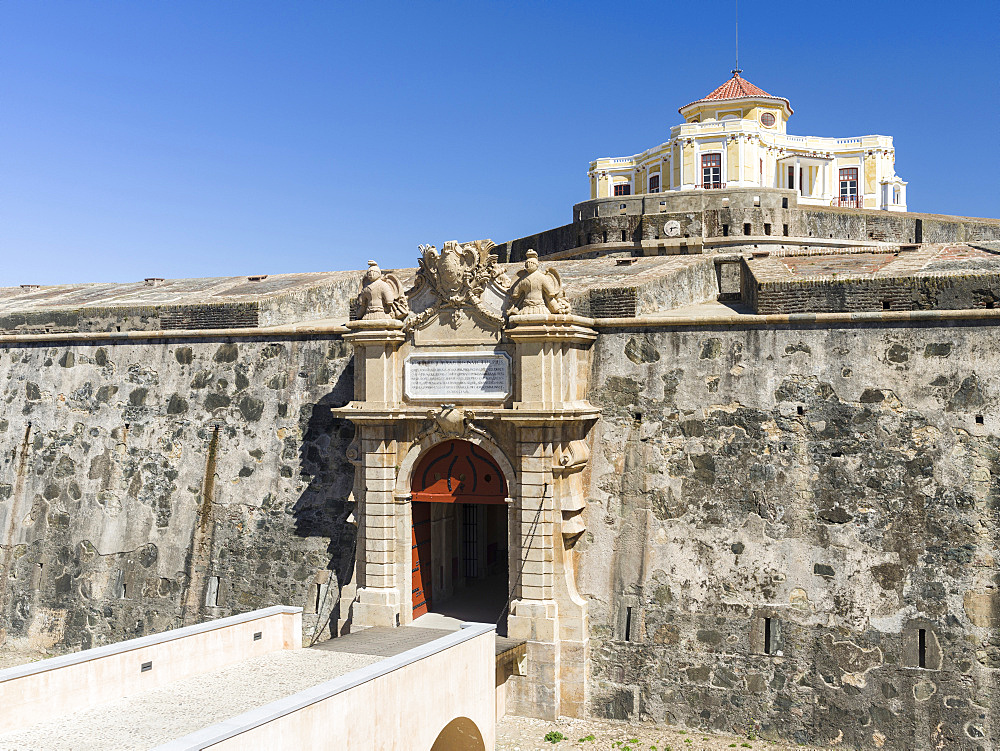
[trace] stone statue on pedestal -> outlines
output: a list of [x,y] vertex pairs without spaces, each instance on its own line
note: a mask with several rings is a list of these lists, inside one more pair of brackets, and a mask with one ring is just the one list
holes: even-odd
[[525,315],[569,314],[572,308],[563,291],[560,275],[553,267],[544,271],[540,270],[537,253],[533,250],[529,250],[526,255],[524,269],[518,273],[518,278],[510,290],[510,313]]
[[354,304],[355,317],[364,320],[377,320],[381,319],[404,320],[409,314],[408,302],[400,282],[393,274],[383,275],[375,260],[368,261],[369,267],[363,278],[361,291]]

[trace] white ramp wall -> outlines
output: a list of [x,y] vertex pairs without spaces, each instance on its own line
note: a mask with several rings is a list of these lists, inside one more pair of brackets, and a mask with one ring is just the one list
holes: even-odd
[[492,750],[495,745],[495,626],[482,624],[465,624],[462,630],[302,692],[160,746],[156,751],[193,751],[203,749],[215,751],[270,751],[283,748],[400,751]]
[[0,734],[162,686],[171,682],[220,669],[244,660],[280,650],[301,648],[301,608],[276,606],[45,660],[0,671]]

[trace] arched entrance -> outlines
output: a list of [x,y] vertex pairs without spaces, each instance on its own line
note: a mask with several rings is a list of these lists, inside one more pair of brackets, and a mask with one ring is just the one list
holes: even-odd
[[463,620],[495,622],[503,612],[508,596],[508,490],[503,471],[487,451],[468,441],[454,439],[437,444],[421,458],[411,477],[412,529],[412,614],[414,619],[431,612]]
[[430,751],[485,751],[485,745],[482,735],[474,722],[466,717],[459,717],[448,723],[438,736],[432,746]]

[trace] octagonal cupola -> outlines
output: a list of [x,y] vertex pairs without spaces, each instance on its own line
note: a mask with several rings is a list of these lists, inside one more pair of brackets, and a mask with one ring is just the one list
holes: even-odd
[[688,123],[718,121],[731,119],[752,120],[757,122],[765,128],[773,129],[777,132],[784,132],[787,120],[793,112],[788,100],[782,97],[773,96],[741,76],[742,70],[732,70],[732,77],[703,98],[690,103],[678,110]]

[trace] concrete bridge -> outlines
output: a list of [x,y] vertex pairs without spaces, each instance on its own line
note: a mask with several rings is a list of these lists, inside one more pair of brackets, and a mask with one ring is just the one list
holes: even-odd
[[0,749],[7,751],[44,748],[56,751],[83,747],[109,749],[155,748],[160,750],[313,748],[366,749],[486,750],[494,748],[496,716],[504,711],[505,684],[523,657],[524,646],[497,636],[493,625],[466,623],[457,630],[414,627],[367,629],[303,649],[300,608],[273,607],[0,671]]

